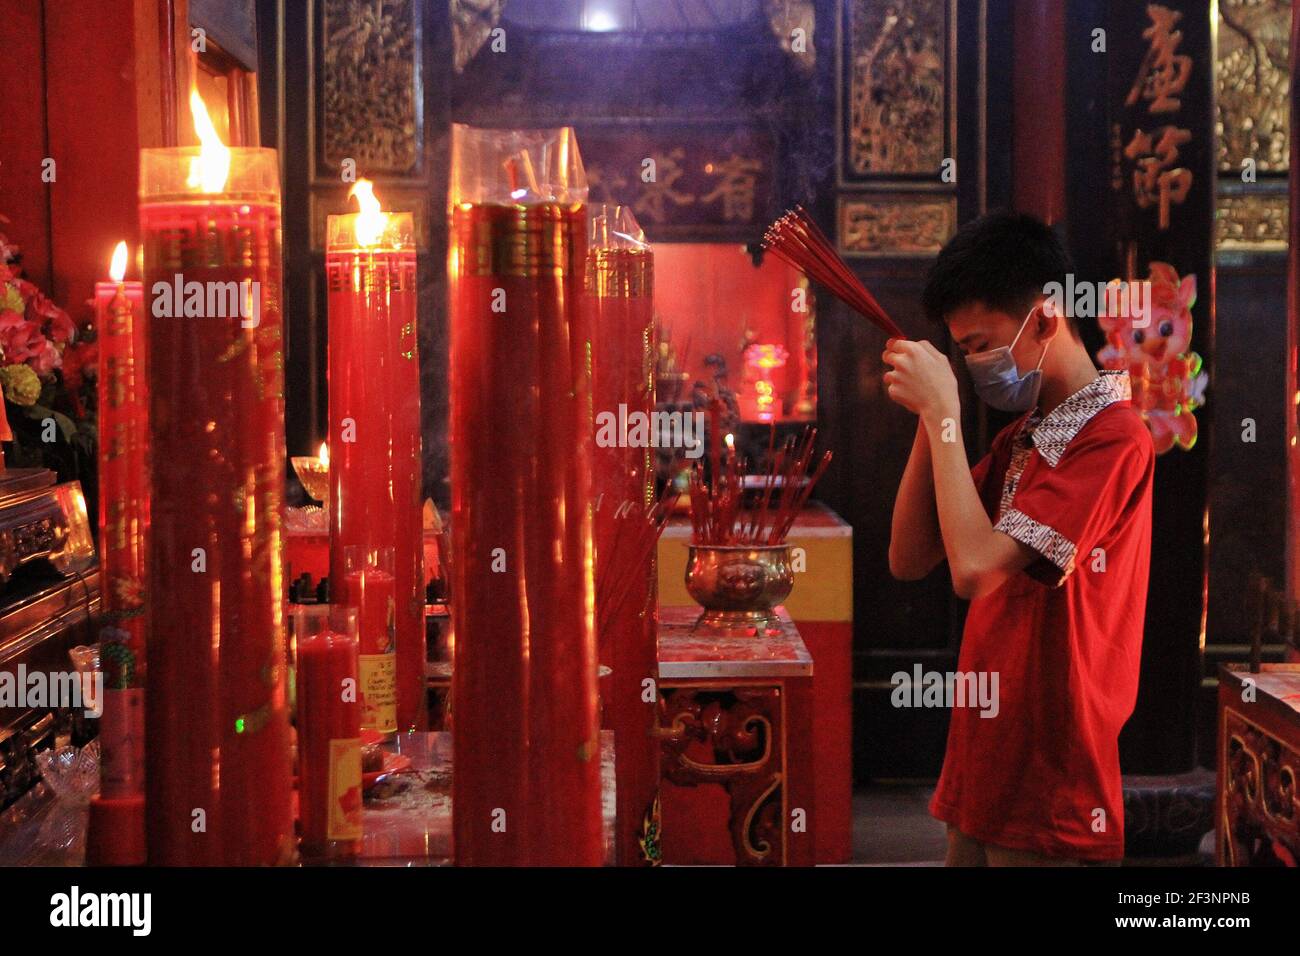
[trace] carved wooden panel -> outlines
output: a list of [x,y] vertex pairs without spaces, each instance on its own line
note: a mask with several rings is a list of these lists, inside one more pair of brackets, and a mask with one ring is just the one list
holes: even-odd
[[1221,864],[1229,866],[1270,865],[1282,860],[1295,867],[1300,846],[1300,753],[1284,739],[1246,718],[1232,706],[1223,709],[1221,728],[1221,778],[1219,836]]
[[1216,207],[1216,248],[1222,251],[1277,252],[1287,249],[1288,208],[1285,177],[1289,169],[1290,49],[1291,3],[1286,0],[1220,0],[1217,47],[1215,63],[1217,162],[1221,185]]
[[1240,175],[1244,158],[1254,158],[1258,173],[1286,173],[1289,167],[1289,38],[1292,4],[1287,0],[1219,0],[1219,23],[1216,58],[1216,133],[1218,137],[1218,165],[1221,172]]
[[1237,194],[1219,194],[1216,206],[1216,248],[1220,250],[1285,251],[1288,245],[1288,224],[1289,220],[1288,197],[1286,192],[1251,191]]
[[838,213],[838,233],[841,252],[849,256],[872,257],[903,256],[929,256],[937,253],[956,228],[956,198],[952,196],[903,194],[840,195]]
[[842,179],[851,182],[883,176],[901,176],[937,179],[943,159],[953,156],[953,80],[955,76],[954,12],[948,0],[914,0],[906,5],[880,0],[845,0],[840,24]]
[[316,54],[319,72],[316,96],[316,122],[319,175],[336,176],[346,158],[355,160],[357,176],[414,176],[419,174],[422,154],[421,0],[319,0],[319,24]]
[[590,201],[629,204],[650,240],[733,240],[743,242],[756,240],[775,213],[776,147],[771,135],[760,128],[743,125],[679,122],[639,125],[617,124],[579,124],[577,131],[590,188]]

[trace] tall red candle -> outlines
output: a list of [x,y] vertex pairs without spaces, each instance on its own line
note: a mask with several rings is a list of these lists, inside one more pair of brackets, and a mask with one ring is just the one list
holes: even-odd
[[454,129],[451,198],[451,355],[452,603],[455,633],[453,680],[453,819],[456,862],[471,865],[599,865],[602,859],[590,492],[591,412],[588,319],[582,304],[585,245],[585,182],[572,131],[488,131],[458,127]]
[[344,553],[348,547],[393,549],[396,610],[396,712],[392,725],[403,731],[426,729],[420,411],[418,350],[416,343],[416,258],[412,214],[382,212],[367,180],[359,180],[353,191],[363,209],[360,213],[328,216],[326,266],[329,300],[329,346],[331,575],[334,601],[356,605],[345,584]]
[[654,551],[640,546],[645,536],[645,512],[654,495],[650,424],[654,405],[653,376],[653,256],[630,212],[623,206],[592,207],[586,285],[592,316],[592,374],[596,437],[593,462],[594,527],[596,563],[599,660],[612,670],[601,705],[605,724],[614,731],[617,792],[616,855],[620,865],[653,865],[659,863],[658,826],[659,744],[653,735],[657,698],[646,699],[646,680],[657,682],[657,617]]
[[146,149],[141,151],[140,202],[150,362],[151,508],[146,770],[148,856],[150,863],[168,865],[256,865],[292,861],[294,852],[281,560],[281,519],[284,470],[281,244],[277,154],[272,150],[221,147],[196,95],[191,96],[204,148]]
[[358,694],[358,648],[356,611],[336,605],[302,605],[295,607],[297,644],[296,669],[300,825],[304,858],[313,859],[337,859],[357,856],[362,835],[361,748],[361,711]]
[[149,517],[147,458],[149,437],[143,287],[140,281],[125,281],[127,249],[125,241],[116,248],[110,269],[111,281],[96,283],[94,300],[99,353],[98,397],[99,543],[104,625],[100,635],[105,687],[101,727],[101,792],[92,800],[88,827],[87,858],[90,865],[135,865],[145,862],[144,825],[144,725],[146,548]]

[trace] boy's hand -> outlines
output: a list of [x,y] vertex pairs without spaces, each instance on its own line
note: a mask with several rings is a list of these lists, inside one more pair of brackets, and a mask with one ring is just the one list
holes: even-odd
[[960,407],[957,383],[947,356],[939,352],[930,342],[898,339],[890,339],[882,356],[885,364],[892,368],[883,375],[888,396],[903,407],[920,416],[927,425],[937,425],[947,418],[960,418]]

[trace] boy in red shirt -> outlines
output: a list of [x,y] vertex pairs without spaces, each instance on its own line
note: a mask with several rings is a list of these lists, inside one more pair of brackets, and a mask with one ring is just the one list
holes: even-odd
[[957,383],[948,357],[929,343],[894,339],[886,344],[884,381],[890,398],[920,417],[914,445],[897,494],[889,553],[891,573],[903,580],[921,579],[946,557],[956,594],[971,601],[957,666],[962,675],[998,675],[996,707],[953,706],[943,770],[929,811],[948,824],[948,865],[1044,865],[1115,861],[1123,856],[1123,810],[1117,737],[1136,700],[1150,553],[1150,511],[1154,452],[1148,431],[1131,405],[1127,374],[1097,371],[1072,319],[1056,313],[1045,289],[1071,272],[1070,259],[1050,229],[1028,215],[995,214],[966,225],[941,251],[929,275],[923,297],[927,314],[944,322],[964,356],[977,395],[995,408],[1026,413],[996,436],[989,454],[971,470],[965,457]]

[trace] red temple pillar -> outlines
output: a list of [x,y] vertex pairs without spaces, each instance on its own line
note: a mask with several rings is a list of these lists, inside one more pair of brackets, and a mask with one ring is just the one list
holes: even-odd
[[1016,210],[1036,215],[1049,225],[1064,218],[1066,202],[1065,182],[1066,94],[1065,4],[1057,0],[1014,0],[1013,5],[1012,123],[1013,203]]

